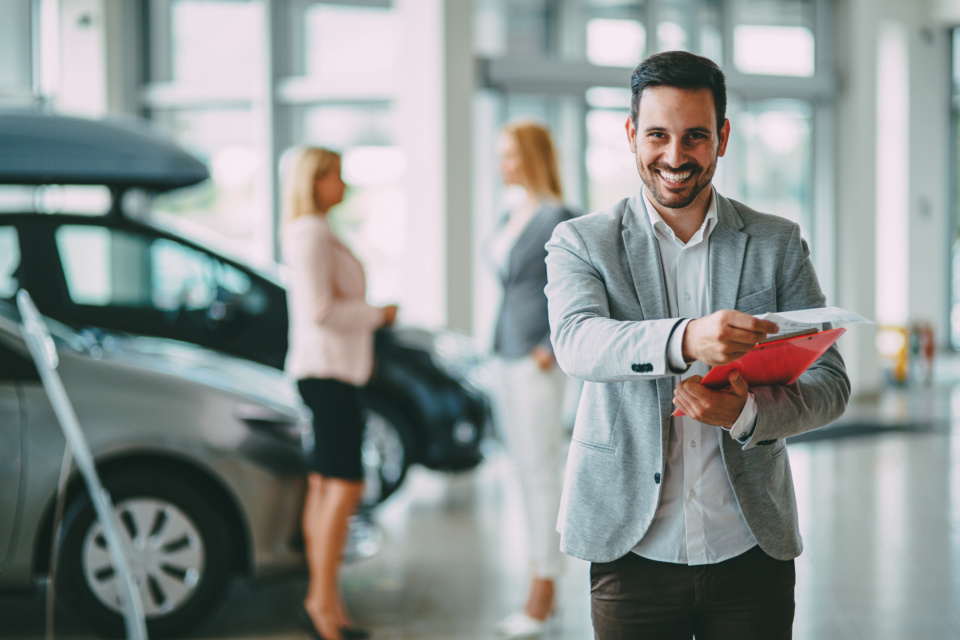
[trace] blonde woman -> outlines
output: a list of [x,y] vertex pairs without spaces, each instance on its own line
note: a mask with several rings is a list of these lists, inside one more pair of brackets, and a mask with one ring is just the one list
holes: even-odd
[[518,472],[525,510],[526,527],[533,571],[525,607],[499,623],[498,632],[505,637],[528,637],[541,634],[554,606],[555,581],[562,566],[558,535],[555,528],[560,498],[563,455],[562,401],[566,378],[554,361],[547,316],[545,246],[556,225],[572,216],[562,203],[562,191],[553,144],[546,128],[533,122],[516,122],[505,127],[498,142],[502,180],[507,185],[522,187],[526,195],[525,201],[506,215],[492,241],[492,255],[500,280],[503,294],[495,331],[494,348],[500,370],[499,420],[509,453]]
[[345,186],[340,174],[341,156],[322,148],[305,148],[297,156],[288,179],[286,197],[286,218],[283,233],[283,258],[291,273],[289,292],[290,341],[285,371],[295,377],[304,403],[312,410],[315,442],[302,521],[309,575],[308,591],[303,602],[302,621],[314,639],[337,640],[368,637],[368,633],[353,626],[339,589],[339,568],[349,521],[363,495],[363,475],[361,445],[364,421],[358,390],[371,376],[373,364],[373,333],[376,328],[394,323],[397,306],[375,307],[365,302],[365,275],[361,264],[333,232],[327,213],[344,198]]

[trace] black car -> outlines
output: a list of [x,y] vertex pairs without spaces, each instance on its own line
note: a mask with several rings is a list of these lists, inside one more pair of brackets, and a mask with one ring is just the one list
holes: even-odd
[[[99,329],[185,341],[280,369],[287,351],[287,295],[279,279],[154,224],[134,219],[123,211],[126,192],[135,189],[158,193],[200,182],[209,176],[204,165],[179,148],[138,126],[42,114],[0,113],[0,183],[21,185],[92,184],[109,186],[113,197],[110,211],[98,216],[25,212],[0,215],[0,299],[10,299],[18,288],[28,289],[41,313],[76,328]],[[487,398],[463,375],[472,362],[467,338],[450,333],[398,328],[377,332],[375,374],[364,392],[369,417],[364,453],[368,484],[367,505],[382,501],[399,486],[409,465],[417,462],[435,470],[465,470],[481,462],[480,443],[490,416]]]

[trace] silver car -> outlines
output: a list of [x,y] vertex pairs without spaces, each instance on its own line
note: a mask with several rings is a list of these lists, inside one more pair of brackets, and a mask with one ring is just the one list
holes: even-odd
[[[176,341],[109,334],[82,334],[50,321],[60,355],[59,371],[94,455],[101,479],[111,496],[134,549],[133,567],[140,586],[151,637],[179,633],[212,609],[235,574],[257,579],[304,572],[300,542],[300,515],[305,488],[303,452],[309,418],[289,380],[276,370]],[[65,446],[64,438],[20,333],[18,312],[9,304],[0,301],[0,590],[24,590],[49,573],[58,482]],[[76,473],[71,473],[66,491],[58,548],[57,594],[61,604],[102,634],[122,634],[117,580],[86,489]]]

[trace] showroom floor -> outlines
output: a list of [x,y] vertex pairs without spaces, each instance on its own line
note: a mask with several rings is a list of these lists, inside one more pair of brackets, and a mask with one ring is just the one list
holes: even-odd
[[[841,423],[789,446],[795,481],[806,550],[798,560],[796,638],[804,640],[960,639],[960,386],[942,384],[932,389],[890,391],[874,403],[852,408]],[[376,513],[384,541],[378,556],[349,565],[344,572],[345,595],[358,623],[373,630],[375,639],[493,640],[493,624],[516,608],[523,598],[527,574],[518,496],[509,463],[497,450],[475,473],[453,477],[414,469],[403,489]],[[294,621],[303,580],[254,587],[245,583],[236,583],[223,607],[189,637],[193,638],[306,638]],[[561,582],[557,616],[546,637],[566,640],[591,638],[587,563],[570,559]],[[42,638],[43,597],[0,599],[0,638]],[[57,638],[88,638],[70,622],[58,620]]]

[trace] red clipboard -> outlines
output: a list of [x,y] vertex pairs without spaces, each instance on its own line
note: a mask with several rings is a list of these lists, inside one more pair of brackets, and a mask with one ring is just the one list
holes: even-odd
[[[729,385],[728,378],[731,371],[738,371],[749,386],[780,385],[792,384],[845,332],[846,328],[836,328],[812,334],[803,335],[769,342],[758,345],[749,353],[728,364],[712,368],[702,380],[701,384],[710,388],[719,389]],[[678,408],[672,415],[677,416],[686,415]]]

